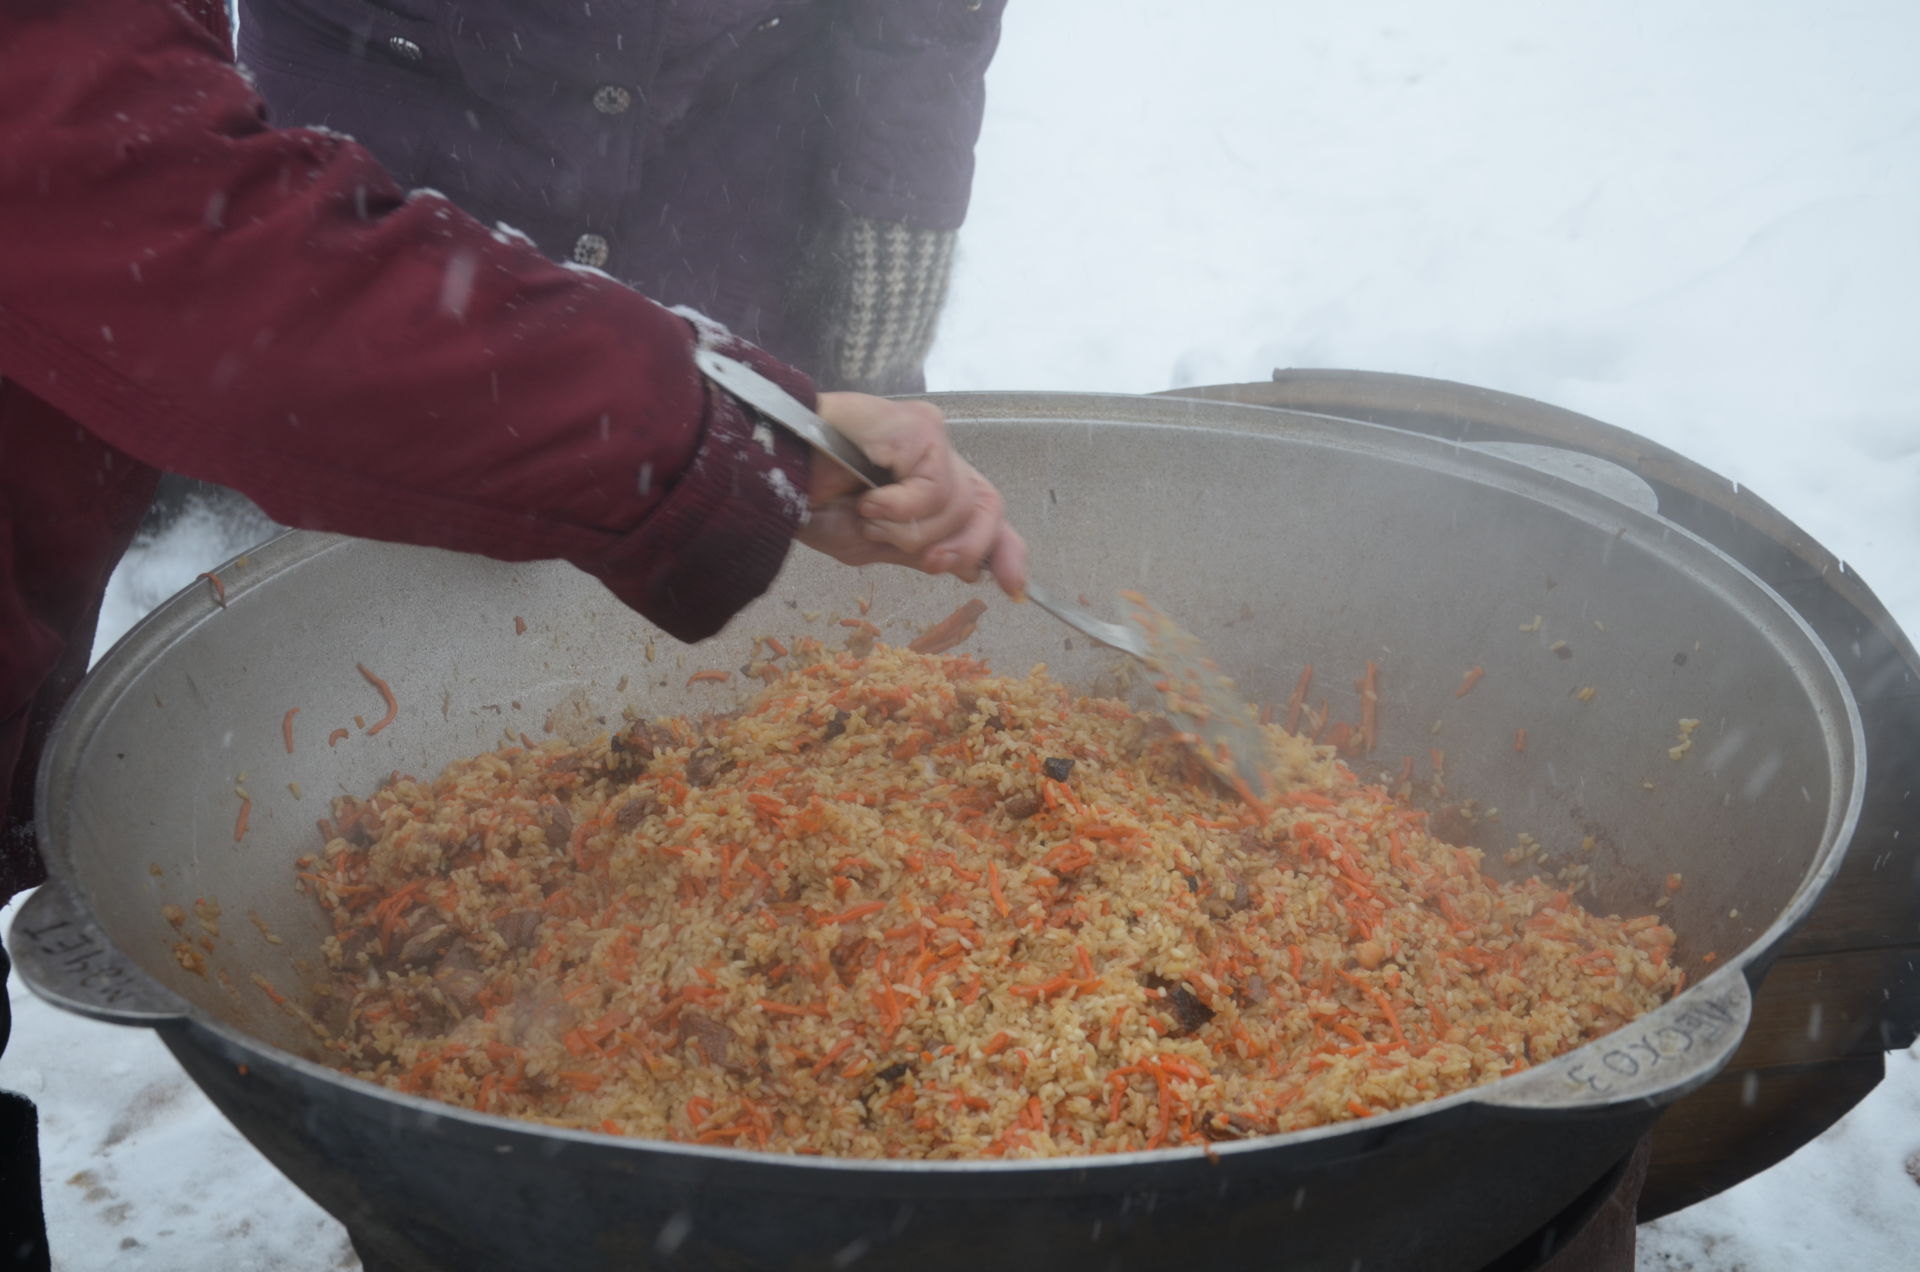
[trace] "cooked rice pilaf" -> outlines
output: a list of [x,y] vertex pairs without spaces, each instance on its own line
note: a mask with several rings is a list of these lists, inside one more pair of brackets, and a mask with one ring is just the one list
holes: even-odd
[[509,746],[452,764],[432,783],[399,776],[364,802],[339,800],[326,851],[303,877],[332,915],[328,1021],[345,1071],[387,1086],[491,1113],[622,1135],[848,1157],[1027,1157],[1134,1150],[1281,1132],[1393,1110],[1508,1075],[1614,1029],[1679,989],[1673,933],[1655,917],[1598,917],[1540,878],[1502,884],[1480,872],[1481,853],[1434,839],[1425,813],[1356,778],[1330,749],[1269,727],[1277,795],[1263,815],[1204,776],[1163,722],[1112,699],[1075,698],[1045,673],[999,677],[974,658],[807,641],[776,662],[778,674],[737,713],[703,721],[637,721],[588,745]]

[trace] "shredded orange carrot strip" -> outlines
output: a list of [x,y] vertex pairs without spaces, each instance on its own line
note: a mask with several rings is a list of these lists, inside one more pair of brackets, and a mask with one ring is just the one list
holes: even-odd
[[1371,754],[1375,748],[1377,736],[1378,684],[1378,668],[1376,662],[1369,660],[1366,664],[1365,674],[1360,684],[1362,717],[1361,724],[1362,754]]
[[1010,913],[1010,907],[1002,891],[997,864],[990,862],[988,873],[990,898],[1001,916],[1005,919]]
[[855,1040],[851,1035],[840,1039],[832,1046],[821,1060],[813,1067],[812,1071],[815,1076],[820,1076],[854,1045]]
[[763,998],[756,1001],[757,1005],[763,1010],[772,1014],[802,1017],[812,1014],[808,1009],[801,1007],[796,1007]]
[[356,664],[357,669],[363,677],[379,691],[386,705],[386,713],[382,718],[366,730],[369,736],[378,734],[394,721],[398,712],[398,703],[388,682],[361,664]]
[[334,730],[329,734],[328,741],[329,748],[336,746],[339,741],[351,736],[351,731],[343,727]]
[[919,637],[909,643],[908,649],[913,652],[927,654],[941,653],[958,645],[971,636],[976,629],[979,617],[988,609],[986,603],[978,598],[968,600],[949,615],[929,628]]
[[1400,1047],[1410,1047],[1409,1041],[1404,1033],[1398,1016],[1384,992],[1368,986],[1366,991],[1386,1020]]
[[223,609],[227,607],[226,587],[217,574],[210,572],[203,572],[195,577],[208,580],[216,604]]
[[1522,753],[1526,752],[1528,738],[1526,728],[1516,728],[1514,735],[1513,748],[1516,753]]
[[856,905],[836,915],[822,917],[816,921],[816,926],[827,926],[849,922],[879,912],[885,908],[885,901],[871,901]]
[[523,617],[516,615],[513,620],[516,635],[523,635],[527,629],[527,625]]
[[1283,727],[1290,733],[1297,733],[1299,729],[1300,719],[1313,676],[1313,664],[1307,664],[1302,669],[1293,692],[1288,701]]
[[239,842],[243,839],[247,831],[251,807],[251,799],[243,799],[237,817],[234,832],[234,841]]
[[290,755],[294,753],[293,726],[293,720],[300,710],[298,705],[287,710],[283,717],[282,727],[283,737],[286,753]]
[[1456,692],[1456,698],[1462,698],[1472,691],[1485,674],[1484,667],[1476,665],[1465,673],[1461,683]]
[[689,686],[699,683],[724,683],[731,678],[732,673],[728,671],[719,669],[709,669],[696,672],[689,676],[687,683]]

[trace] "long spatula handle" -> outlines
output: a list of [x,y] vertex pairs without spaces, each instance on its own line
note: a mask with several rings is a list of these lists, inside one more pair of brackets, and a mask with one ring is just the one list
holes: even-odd
[[870,487],[877,488],[894,482],[894,475],[867,457],[852,441],[782,388],[745,364],[706,348],[695,350],[696,366],[714,383],[769,418],[787,428]]

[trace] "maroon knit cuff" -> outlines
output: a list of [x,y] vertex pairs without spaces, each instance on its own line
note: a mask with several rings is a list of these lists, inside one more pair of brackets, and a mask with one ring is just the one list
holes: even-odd
[[[735,614],[767,589],[781,568],[793,537],[806,520],[810,453],[807,445],[783,429],[765,422],[727,393],[708,383],[705,425],[698,449],[663,500],[636,529],[606,551],[574,563],[601,580],[622,601],[678,639],[692,643],[718,633]],[[700,343],[750,365],[810,406],[815,400],[814,386],[804,375],[745,342],[703,326],[698,329]]]

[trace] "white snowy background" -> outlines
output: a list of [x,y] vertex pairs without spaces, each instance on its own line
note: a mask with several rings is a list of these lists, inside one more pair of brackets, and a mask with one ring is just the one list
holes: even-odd
[[[1013,0],[991,79],[974,206],[930,378],[934,389],[1021,388],[1150,392],[1179,385],[1264,379],[1274,367],[1332,366],[1428,375],[1512,391],[1593,415],[1661,441],[1762,494],[1875,586],[1909,634],[1920,627],[1920,74],[1920,4],[1907,0],[1381,0],[1315,6],[1262,0]],[[233,1133],[147,1033],[93,1024],[41,1005],[14,984],[15,1038],[0,1065],[0,1084],[38,1100],[55,1265],[66,1272],[353,1268],[342,1232]],[[1888,1080],[1842,1122],[1789,1160],[1726,1194],[1642,1230],[1640,1269],[1743,1272],[1920,1267],[1920,1053],[1890,1054]],[[195,573],[244,548],[231,529],[201,515],[132,554],[114,579],[101,647]]]

